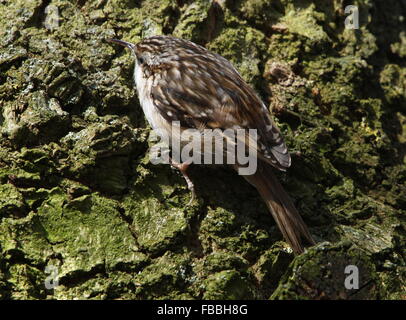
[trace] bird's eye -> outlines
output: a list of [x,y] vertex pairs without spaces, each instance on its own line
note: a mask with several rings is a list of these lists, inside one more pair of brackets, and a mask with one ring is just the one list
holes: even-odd
[[144,63],[144,59],[142,57],[138,57],[138,62],[139,64],[143,64]]

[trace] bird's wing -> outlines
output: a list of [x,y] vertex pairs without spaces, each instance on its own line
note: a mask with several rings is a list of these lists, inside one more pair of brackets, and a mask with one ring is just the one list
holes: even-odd
[[176,64],[162,68],[156,75],[151,90],[151,97],[160,114],[169,122],[179,121],[182,128],[207,129],[257,129],[257,140],[251,142],[260,157],[279,169],[284,170],[290,166],[290,156],[281,133],[272,120],[269,112],[261,100],[250,86],[246,84],[240,75],[227,60],[218,55],[206,52],[202,54],[198,54],[185,57]]

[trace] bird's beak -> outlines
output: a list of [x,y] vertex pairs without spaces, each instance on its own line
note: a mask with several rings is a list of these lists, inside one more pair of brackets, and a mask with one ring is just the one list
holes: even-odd
[[108,42],[116,43],[122,46],[129,48],[130,50],[134,50],[135,46],[135,45],[129,42],[124,41],[116,39],[107,39]]

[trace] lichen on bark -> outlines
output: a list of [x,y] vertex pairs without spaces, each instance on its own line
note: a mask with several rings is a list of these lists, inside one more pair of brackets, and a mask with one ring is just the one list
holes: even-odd
[[[353,1],[360,13],[359,29],[345,29],[344,1],[304,0],[246,0],[230,1],[198,0],[106,1],[18,0],[0,2],[0,188],[0,298],[9,299],[403,299],[406,286],[405,252],[406,164],[406,117],[405,6],[394,0],[383,3],[366,0]],[[154,34],[170,34],[197,42],[229,59],[269,106],[293,154],[293,164],[289,171],[278,175],[308,225],[318,244],[300,256],[294,257],[256,191],[230,169],[217,166],[193,166],[190,172],[197,187],[198,199],[188,208],[189,194],[182,177],[168,166],[150,164],[148,154],[150,129],[142,114],[132,80],[133,61],[129,53],[104,41],[113,37],[135,42]],[[358,266],[360,289],[352,290],[345,287],[345,268],[349,265]],[[44,285],[51,277],[47,267],[56,267],[59,285],[51,290]]]

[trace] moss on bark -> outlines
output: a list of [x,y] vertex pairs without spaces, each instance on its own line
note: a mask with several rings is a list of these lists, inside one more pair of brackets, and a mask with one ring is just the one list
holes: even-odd
[[[0,109],[0,299],[114,299],[162,299],[166,298],[195,299],[405,299],[406,115],[405,6],[394,0],[382,3],[365,0],[354,1],[360,12],[360,29],[345,29],[344,2],[319,0],[159,1],[85,1],[0,1]],[[182,178],[167,166],[151,164],[148,159],[149,129],[139,106],[132,79],[133,60],[127,51],[104,42],[106,38],[116,37],[135,42],[153,34],[171,34],[195,41],[228,58],[268,104],[285,136],[291,151],[296,151],[291,170],[278,174],[319,244],[296,258],[285,243],[256,191],[226,167],[196,166],[190,169],[200,198],[188,208],[189,194]],[[357,265],[360,275],[360,290],[346,290],[344,270],[347,265]],[[47,290],[50,265],[58,271],[59,286]]]

